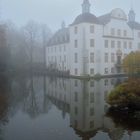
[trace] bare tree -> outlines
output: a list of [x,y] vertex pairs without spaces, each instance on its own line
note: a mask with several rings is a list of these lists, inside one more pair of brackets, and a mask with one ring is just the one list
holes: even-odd
[[24,33],[28,46],[29,50],[30,62],[30,69],[32,73],[33,67],[33,55],[34,47],[36,43],[37,35],[38,25],[33,21],[29,21],[24,27]]

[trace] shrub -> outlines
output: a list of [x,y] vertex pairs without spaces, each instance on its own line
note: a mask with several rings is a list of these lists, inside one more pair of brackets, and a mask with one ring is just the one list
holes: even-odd
[[138,106],[136,107],[140,106],[140,86],[139,82],[140,84],[140,79],[129,79],[129,80],[122,84],[118,86],[113,90],[111,92],[108,97],[108,101],[107,99],[108,103],[112,106],[116,106],[129,107],[131,106],[132,107]]

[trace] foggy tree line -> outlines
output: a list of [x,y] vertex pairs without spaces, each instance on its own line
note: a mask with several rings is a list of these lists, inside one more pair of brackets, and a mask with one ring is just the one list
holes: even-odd
[[19,28],[14,24],[11,22],[0,23],[0,72],[22,71],[26,71],[31,70],[36,66],[37,68],[39,64],[41,66],[44,67],[45,65],[45,52],[44,50],[47,42],[51,35],[51,31],[46,24],[40,24],[34,21],[29,21],[29,22],[24,25],[24,26]]

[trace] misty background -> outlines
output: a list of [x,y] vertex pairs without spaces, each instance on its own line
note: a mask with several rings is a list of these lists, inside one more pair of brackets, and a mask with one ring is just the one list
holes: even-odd
[[[23,26],[26,23],[30,20],[32,20],[36,21],[40,23],[45,23],[51,28],[53,32],[57,30],[61,26],[61,22],[64,20],[66,24],[67,25],[71,24],[75,17],[81,13],[81,5],[83,1],[81,0],[0,0],[0,7],[1,19],[7,20],[11,20],[13,22],[19,27]],[[139,16],[140,11],[139,4],[140,6],[140,1],[138,0],[90,0],[91,5],[91,12],[97,16],[99,16],[110,12],[112,9],[117,8],[121,8],[128,14],[129,11],[132,6],[136,14],[136,21],[140,21],[140,14]]]

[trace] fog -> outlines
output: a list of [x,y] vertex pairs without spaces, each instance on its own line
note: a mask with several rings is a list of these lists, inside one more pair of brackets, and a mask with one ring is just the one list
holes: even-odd
[[[41,22],[46,23],[53,30],[57,30],[60,26],[62,21],[65,20],[65,21],[67,25],[71,24],[75,17],[81,13],[81,5],[83,1],[81,0],[69,0],[71,1],[65,0],[1,0],[0,6],[1,18],[7,20],[12,20],[15,24],[19,26],[23,26],[25,23],[31,19],[36,21],[40,23]],[[116,8],[122,8],[127,14],[132,6],[135,11],[137,21],[140,21],[140,14],[139,16],[140,11],[139,9],[140,1],[132,0],[90,0],[91,5],[91,12],[97,16],[108,13],[113,9]]]

